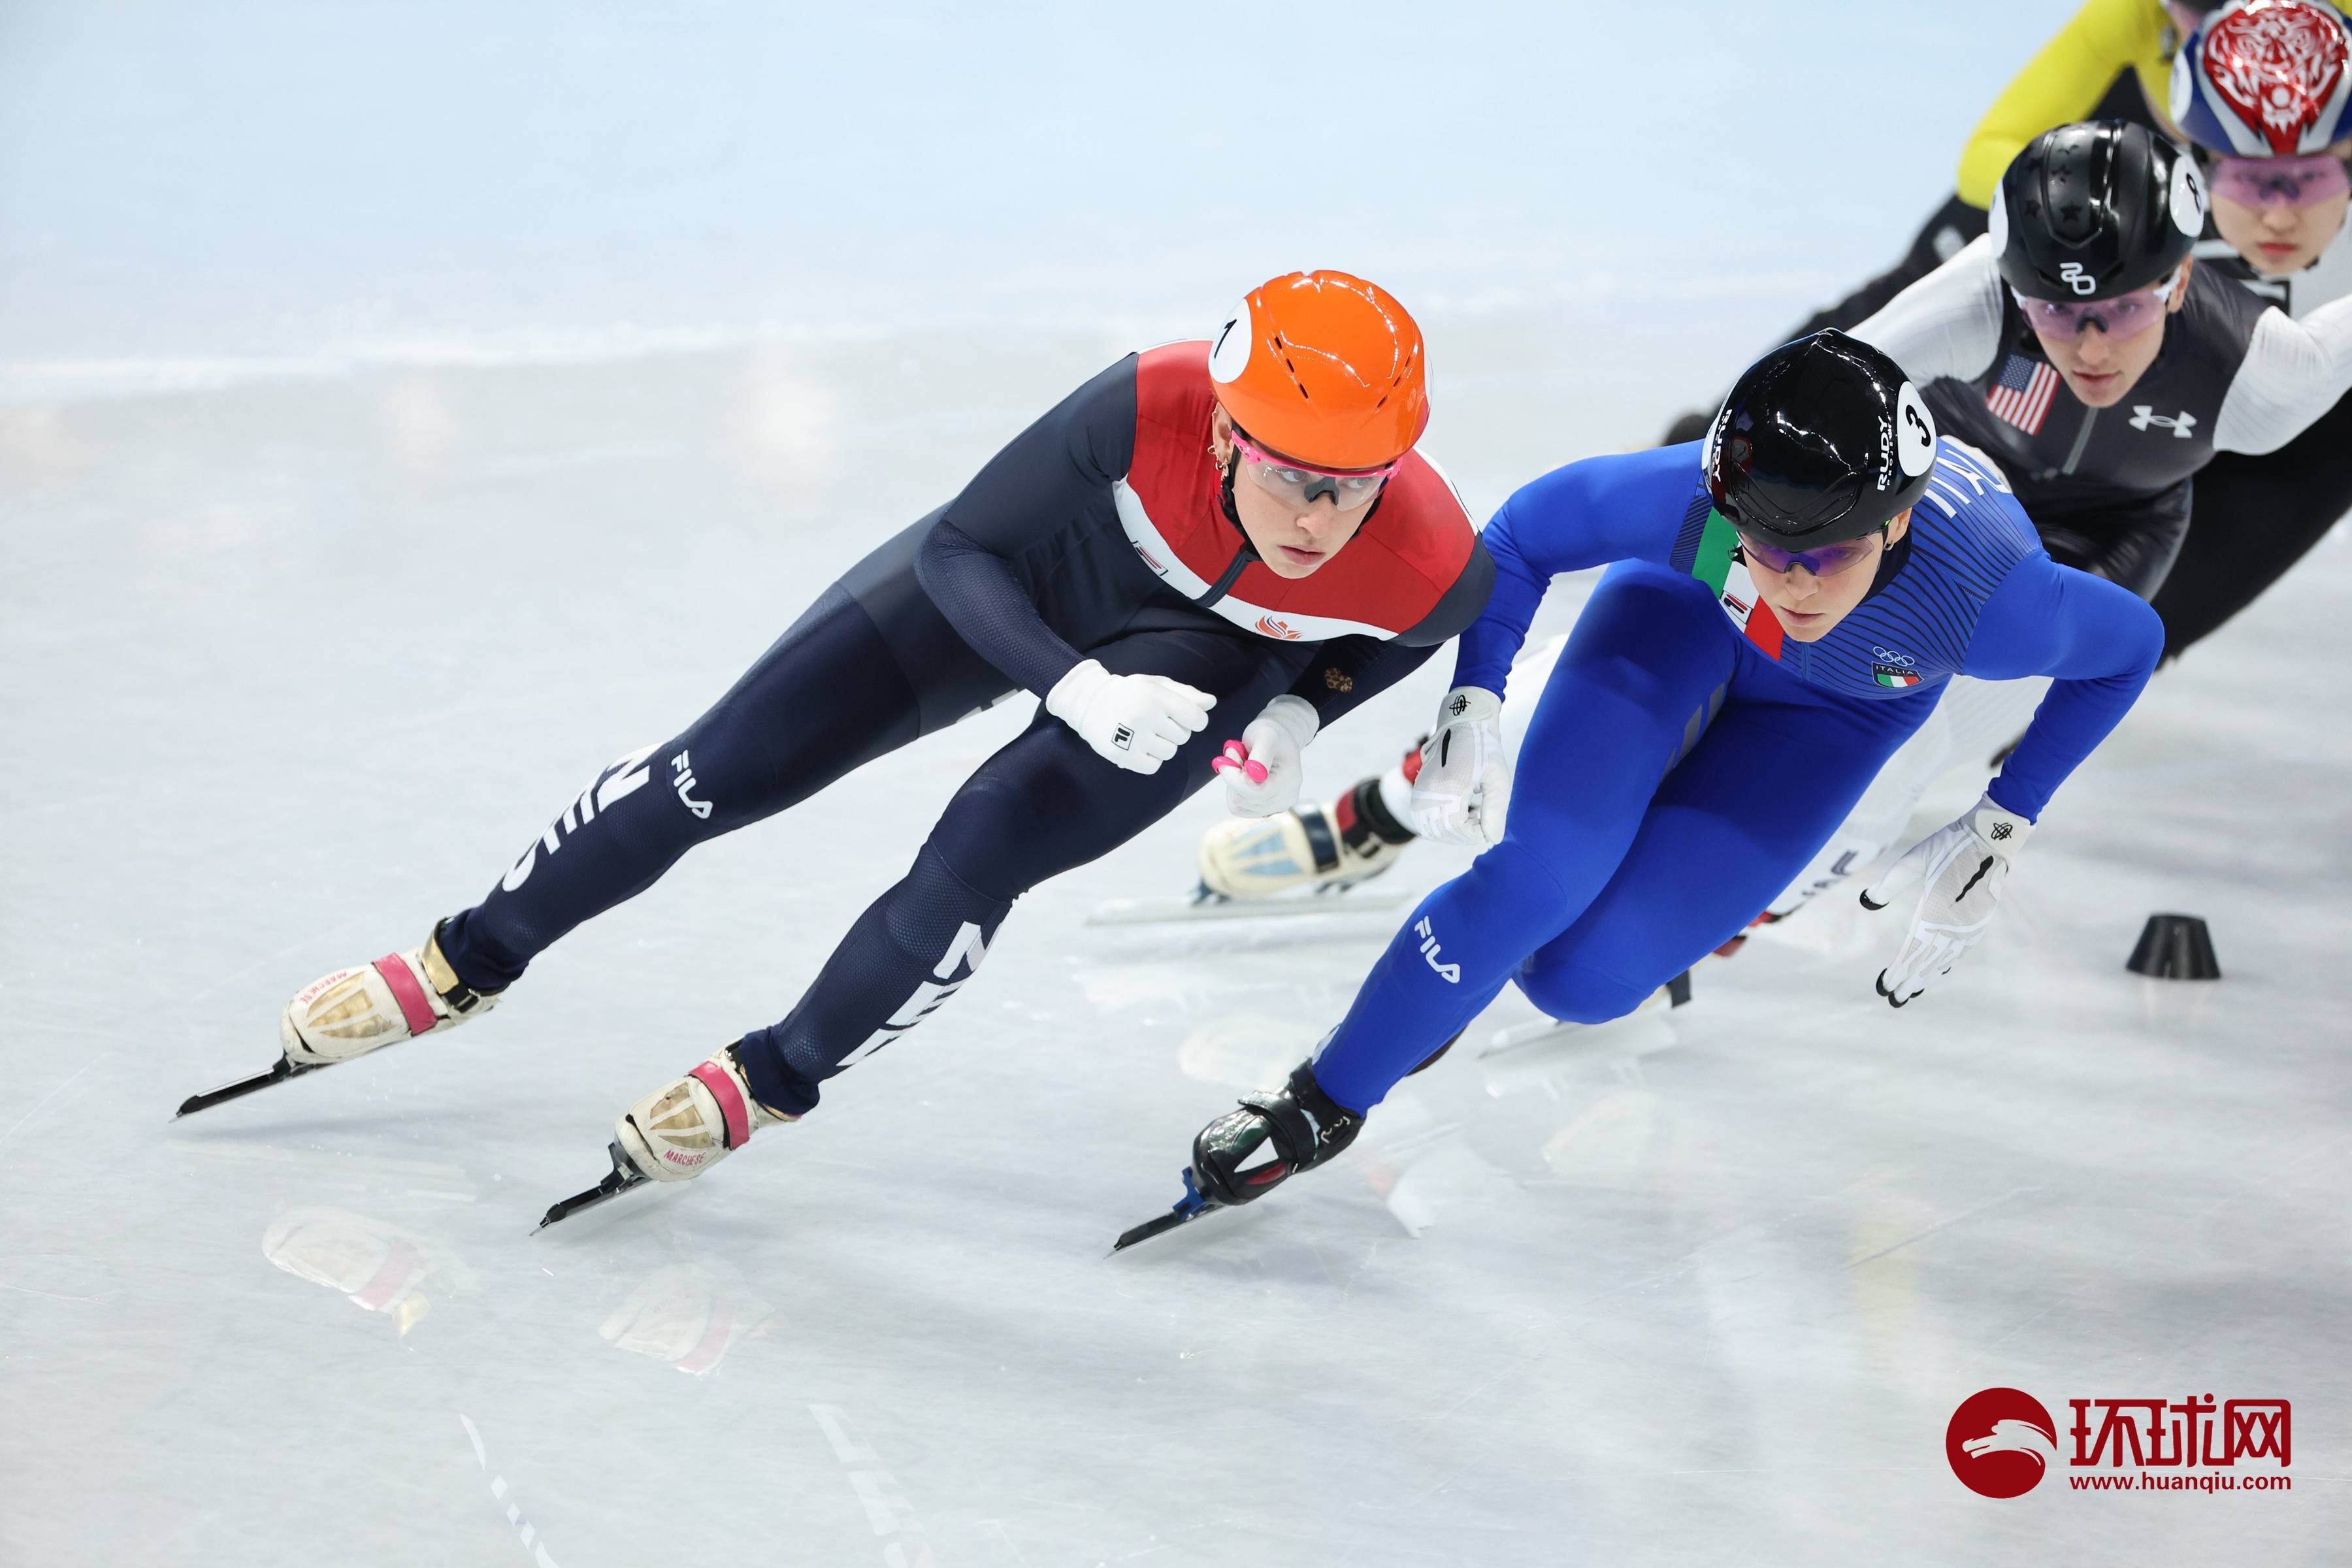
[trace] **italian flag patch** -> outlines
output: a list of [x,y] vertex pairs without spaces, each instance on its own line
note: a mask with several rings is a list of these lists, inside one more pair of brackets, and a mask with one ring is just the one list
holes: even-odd
[[1721,607],[1752,644],[1768,658],[1779,659],[1785,631],[1768,604],[1762,600],[1745,564],[1735,558],[1739,544],[1736,528],[1717,511],[1711,509],[1689,573],[1712,588]]
[[1883,665],[1874,665],[1873,671],[1876,685],[1886,688],[1909,688],[1920,684],[1920,677],[1914,671]]

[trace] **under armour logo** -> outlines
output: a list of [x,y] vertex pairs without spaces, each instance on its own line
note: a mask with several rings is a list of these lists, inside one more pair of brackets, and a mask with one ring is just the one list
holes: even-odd
[[2185,411],[2176,416],[2166,416],[2156,415],[2151,405],[2134,405],[2134,416],[2129,422],[2134,429],[2145,431],[2152,427],[2170,430],[2176,438],[2189,438],[2197,423],[2196,416]]

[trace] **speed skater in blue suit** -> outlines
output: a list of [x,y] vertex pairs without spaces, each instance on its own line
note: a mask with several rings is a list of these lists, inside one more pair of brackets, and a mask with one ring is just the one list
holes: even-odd
[[[1486,610],[1461,637],[1456,674],[1423,752],[1412,813],[1423,834],[1488,847],[1468,870],[1423,900],[1375,964],[1342,1022],[1281,1091],[1254,1097],[1200,1133],[1183,1203],[1150,1229],[1253,1198],[1346,1148],[1372,1104],[1441,1051],[1510,983],[1556,1019],[1594,1024],[1619,1016],[1746,925],[1824,843],[1895,749],[1926,720],[1951,676],[2054,679],[2032,722],[1976,807],[1912,848],[1862,898],[1874,910],[1912,898],[1909,931],[1875,986],[1894,1007],[1906,1005],[1983,935],[2007,874],[2053,793],[2129,710],[2159,658],[2163,634],[2156,614],[2126,588],[2053,562],[1991,458],[1937,431],[1918,392],[1885,353],[1832,330],[1777,349],[1741,375],[1704,442],[1585,460],[1549,473],[1512,495],[1484,531],[1498,576]],[[1543,690],[1513,773],[1498,721],[1509,666],[1553,575],[1609,564]]]

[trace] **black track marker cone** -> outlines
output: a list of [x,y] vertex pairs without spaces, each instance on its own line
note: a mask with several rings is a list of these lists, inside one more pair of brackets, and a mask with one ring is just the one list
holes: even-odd
[[2155,913],[2149,917],[2126,967],[2133,973],[2154,978],[2182,980],[2219,980],[2221,976],[2207,922],[2200,917],[2176,913]]

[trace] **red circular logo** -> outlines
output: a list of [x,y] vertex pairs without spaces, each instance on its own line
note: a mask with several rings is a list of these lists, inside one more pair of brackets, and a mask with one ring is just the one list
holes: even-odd
[[1956,1476],[1973,1491],[1990,1498],[2012,1498],[2032,1490],[2056,1459],[2056,1429],[2045,1407],[2032,1395],[2014,1388],[1998,1387],[1982,1390],[1962,1403],[1947,1426],[1947,1457]]

